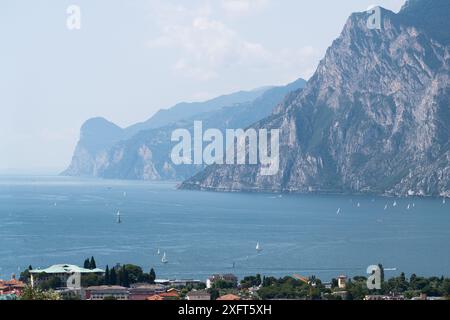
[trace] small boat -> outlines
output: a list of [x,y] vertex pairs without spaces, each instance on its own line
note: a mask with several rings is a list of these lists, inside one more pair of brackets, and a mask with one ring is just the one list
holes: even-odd
[[157,251],[158,256],[159,255],[161,254],[160,249],[157,250]]
[[163,256],[161,260],[161,261],[163,264],[167,264],[168,262],[168,260],[166,256],[166,253],[164,252]]
[[384,208],[384,210],[387,210],[388,209],[388,205],[386,204]]
[[120,211],[118,211],[117,214],[117,223],[120,224],[122,223]]
[[357,206],[358,208],[361,207],[361,204],[358,202]]
[[393,207],[396,207],[397,206],[397,202],[395,201],[394,200]]
[[410,210],[411,206],[412,205],[408,204],[407,209],[408,210]]
[[340,209],[339,207],[336,213],[338,215],[339,215],[341,211],[341,207]]
[[446,198],[443,198],[443,202],[441,203],[446,204]]
[[262,251],[262,249],[259,242],[258,242],[256,246],[256,250],[258,253]]

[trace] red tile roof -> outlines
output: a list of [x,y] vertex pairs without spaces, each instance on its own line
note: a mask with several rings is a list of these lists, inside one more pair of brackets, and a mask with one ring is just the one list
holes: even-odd
[[224,301],[235,301],[240,300],[242,299],[238,296],[233,294],[229,294],[222,296],[217,299],[217,300]]

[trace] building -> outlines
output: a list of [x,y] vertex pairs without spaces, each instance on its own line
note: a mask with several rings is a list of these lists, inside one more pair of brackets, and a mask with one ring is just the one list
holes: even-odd
[[[65,264],[61,264],[55,265],[45,269],[38,269],[30,270],[31,282],[32,288],[40,282],[47,280],[52,277],[58,277],[61,281],[63,287],[65,287],[69,278],[70,277],[76,274],[81,274],[79,275],[88,274],[95,274],[102,275],[106,272],[101,269],[95,269],[91,270],[82,268],[75,265]],[[78,283],[73,283],[73,288],[81,285]]]
[[371,301],[400,301],[405,300],[405,297],[402,295],[369,295],[365,296],[364,300]]
[[173,280],[157,279],[156,281],[155,279],[155,284],[163,285],[167,287],[178,288],[182,288],[191,285],[193,286],[198,285],[203,283],[202,281],[198,280],[189,279]]
[[12,275],[12,276],[11,280],[6,281],[0,280],[0,295],[13,295],[20,296],[23,290],[26,286],[24,282],[17,280],[15,275]]
[[217,299],[219,301],[238,301],[242,299],[238,296],[233,294],[228,294],[223,296],[222,296]]
[[139,301],[145,300],[150,296],[161,294],[166,292],[166,286],[158,284],[151,285],[149,284],[134,284],[129,290],[129,300],[141,300]]
[[151,296],[146,298],[147,301],[164,301],[179,300],[179,293],[175,290],[173,291],[172,291]]
[[235,287],[236,287],[238,283],[238,279],[235,275],[231,274],[227,274],[219,275],[221,274],[217,274],[209,277],[206,282],[206,285],[208,289],[212,288],[213,286],[216,281],[223,281],[232,282]]
[[344,275],[342,275],[338,277],[338,288],[341,289],[346,289],[347,281],[347,277]]
[[186,296],[186,299],[192,301],[207,301],[211,300],[211,294],[209,293],[205,290],[199,290],[197,291],[193,291],[189,292]]
[[129,300],[129,292],[127,288],[120,286],[95,286],[86,288],[85,293],[86,300],[103,300],[107,299],[124,300]]

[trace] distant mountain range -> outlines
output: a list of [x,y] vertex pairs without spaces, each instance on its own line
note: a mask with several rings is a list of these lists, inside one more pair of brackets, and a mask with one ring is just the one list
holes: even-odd
[[160,111],[148,120],[123,129],[103,118],[96,118],[86,121],[81,128],[80,139],[77,145],[70,166],[61,174],[68,176],[98,177],[112,179],[153,180],[185,180],[201,170],[203,166],[184,165],[180,166],[173,166],[170,157],[172,147],[171,134],[174,129],[185,128],[191,130],[195,120],[202,120],[205,127],[223,130],[227,128],[244,128],[270,115],[273,110],[284,98],[288,93],[298,90],[304,87],[306,83],[302,78],[290,84],[279,87],[266,87],[250,91],[243,91],[218,97],[209,101],[197,103],[181,103],[169,109]]
[[211,165],[180,185],[184,189],[227,191],[325,193],[363,193],[397,195],[450,196],[450,47],[450,0],[409,0],[398,14],[381,8],[382,30],[368,29],[367,23],[370,13],[355,13],[350,16],[339,38],[335,40],[304,89],[291,94],[275,110],[271,115],[256,123],[253,128],[281,129],[280,170],[276,176],[261,176],[259,165]]

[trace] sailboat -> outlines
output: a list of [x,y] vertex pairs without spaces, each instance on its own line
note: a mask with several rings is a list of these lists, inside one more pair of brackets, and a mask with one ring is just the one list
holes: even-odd
[[157,254],[160,255],[161,254],[160,249],[158,247]]
[[120,224],[122,223],[120,212],[119,210],[117,213],[117,223]]
[[411,206],[412,205],[408,204],[407,209],[408,210],[410,210]]
[[256,246],[256,250],[258,253],[262,251],[262,249],[259,242],[258,242]]
[[360,208],[361,206],[361,205],[358,201],[357,207]]
[[164,252],[163,256],[161,260],[161,261],[163,264],[167,264],[168,262],[168,260],[166,256],[166,253]]
[[341,207],[340,209],[339,207],[336,213],[338,215],[339,215],[341,211]]
[[394,200],[393,207],[396,207],[397,206],[397,202],[395,201]]
[[446,204],[446,198],[444,196],[443,200],[443,204]]
[[386,204],[384,208],[384,210],[387,210],[388,209],[388,205]]

